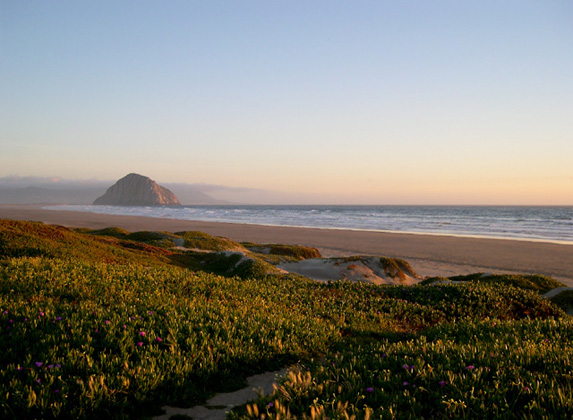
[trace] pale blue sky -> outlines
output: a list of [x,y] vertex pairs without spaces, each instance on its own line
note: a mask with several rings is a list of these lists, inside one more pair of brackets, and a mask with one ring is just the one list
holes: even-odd
[[114,180],[135,171],[161,182],[204,183],[278,191],[283,201],[333,203],[397,204],[573,204],[573,1],[251,1],[42,1],[2,0],[0,4],[0,177],[12,175]]

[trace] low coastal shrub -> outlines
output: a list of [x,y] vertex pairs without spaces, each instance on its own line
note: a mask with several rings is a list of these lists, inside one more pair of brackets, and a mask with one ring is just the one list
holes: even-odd
[[398,277],[403,279],[405,274],[410,276],[417,277],[417,274],[407,261],[400,259],[394,258],[380,257],[380,263],[383,268],[388,275],[393,278]]
[[[532,289],[491,282],[473,281],[405,287],[345,282],[318,282],[296,275],[267,275],[268,264],[235,252],[206,253],[164,248],[147,243],[148,235],[135,240],[30,223],[0,220],[0,392],[0,419],[41,418],[124,419],[149,417],[162,405],[196,405],[217,391],[228,391],[244,385],[242,377],[297,363],[274,394],[234,411],[232,418],[514,418],[563,418],[573,410],[573,324],[561,309]],[[200,258],[222,259],[201,264]],[[223,277],[215,272],[235,269]]]
[[321,255],[318,249],[312,247],[308,247],[297,245],[273,244],[259,244],[248,242],[242,242],[241,245],[242,245],[251,251],[259,254],[289,257],[289,261],[297,261],[314,258],[321,258]]
[[558,306],[565,311],[571,311],[573,308],[573,290],[564,290],[562,292],[551,298],[550,297],[551,302]]
[[227,238],[213,236],[202,232],[192,231],[186,231],[184,232],[177,232],[176,234],[184,239],[184,246],[188,248],[212,251],[247,251],[240,244]]
[[529,275],[515,274],[511,275],[505,274],[496,274],[474,273],[467,275],[453,276],[448,278],[440,277],[431,277],[420,283],[426,285],[441,282],[476,282],[501,286],[511,286],[523,289],[530,290],[543,294],[553,289],[565,286],[565,284],[546,276],[540,275]]
[[116,227],[111,227],[107,228],[101,229],[94,230],[96,229],[81,228],[73,229],[76,231],[82,233],[88,233],[94,235],[105,236],[109,236],[114,237],[120,239],[126,239],[130,233],[129,231]]

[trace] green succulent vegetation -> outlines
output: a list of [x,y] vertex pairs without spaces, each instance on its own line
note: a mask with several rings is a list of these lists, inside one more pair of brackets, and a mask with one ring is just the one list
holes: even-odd
[[495,281],[480,275],[464,281],[411,286],[377,286],[366,283],[335,282],[319,283],[300,276],[278,274],[259,251],[273,247],[240,243],[195,232],[132,233],[114,228],[98,231],[69,229],[35,223],[0,221],[0,419],[44,418],[120,419],[145,418],[158,413],[161,405],[189,406],[200,403],[216,392],[238,389],[248,375],[285,366],[295,365],[274,393],[233,411],[230,418],[566,418],[573,410],[573,321],[557,306],[540,295],[554,280],[517,275]]
[[573,290],[565,290],[550,299],[552,302],[561,308],[566,311],[570,311],[573,307]]
[[192,231],[186,232],[179,232],[176,234],[184,239],[185,247],[189,248],[193,248],[201,250],[214,251],[226,251],[230,250],[243,251],[247,251],[244,247],[238,243],[227,238],[219,237],[215,237],[202,232]]
[[265,245],[247,242],[243,242],[241,245],[253,252],[260,254],[266,259],[274,263],[292,261],[297,261],[314,258],[322,258],[319,250],[315,248],[296,245],[274,244],[265,244]]
[[565,286],[564,284],[547,276],[539,275],[517,275],[495,274],[473,273],[475,274],[455,276],[447,278],[435,277],[423,281],[422,284],[430,284],[439,281],[468,282],[476,282],[500,286],[511,286],[523,289],[535,291],[542,294],[556,288]]

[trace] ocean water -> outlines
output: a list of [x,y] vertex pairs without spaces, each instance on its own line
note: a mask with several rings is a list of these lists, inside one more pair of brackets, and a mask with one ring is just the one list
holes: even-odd
[[281,226],[293,226],[338,229],[417,233],[533,240],[573,244],[573,206],[341,206],[321,205],[317,206],[277,205],[268,206],[260,205],[238,205],[163,207],[130,207],[110,206],[67,205],[46,207],[57,209],[112,214],[167,218],[173,219]]

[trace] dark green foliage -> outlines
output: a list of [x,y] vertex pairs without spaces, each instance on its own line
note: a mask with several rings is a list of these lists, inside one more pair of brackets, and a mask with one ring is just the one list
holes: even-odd
[[547,276],[539,275],[518,275],[494,274],[474,273],[474,274],[455,276],[448,278],[436,277],[425,280],[423,284],[430,284],[439,281],[449,280],[459,282],[477,282],[501,286],[512,286],[527,290],[531,290],[543,294],[555,288],[565,286],[564,284]]
[[555,296],[550,298],[551,302],[558,306],[566,311],[573,309],[573,290],[564,290]]
[[88,229],[84,228],[76,229],[75,230],[82,233],[88,233],[93,235],[108,236],[114,237],[120,239],[126,239],[130,233],[130,232],[120,228],[116,227],[110,227],[106,228],[97,230]]

